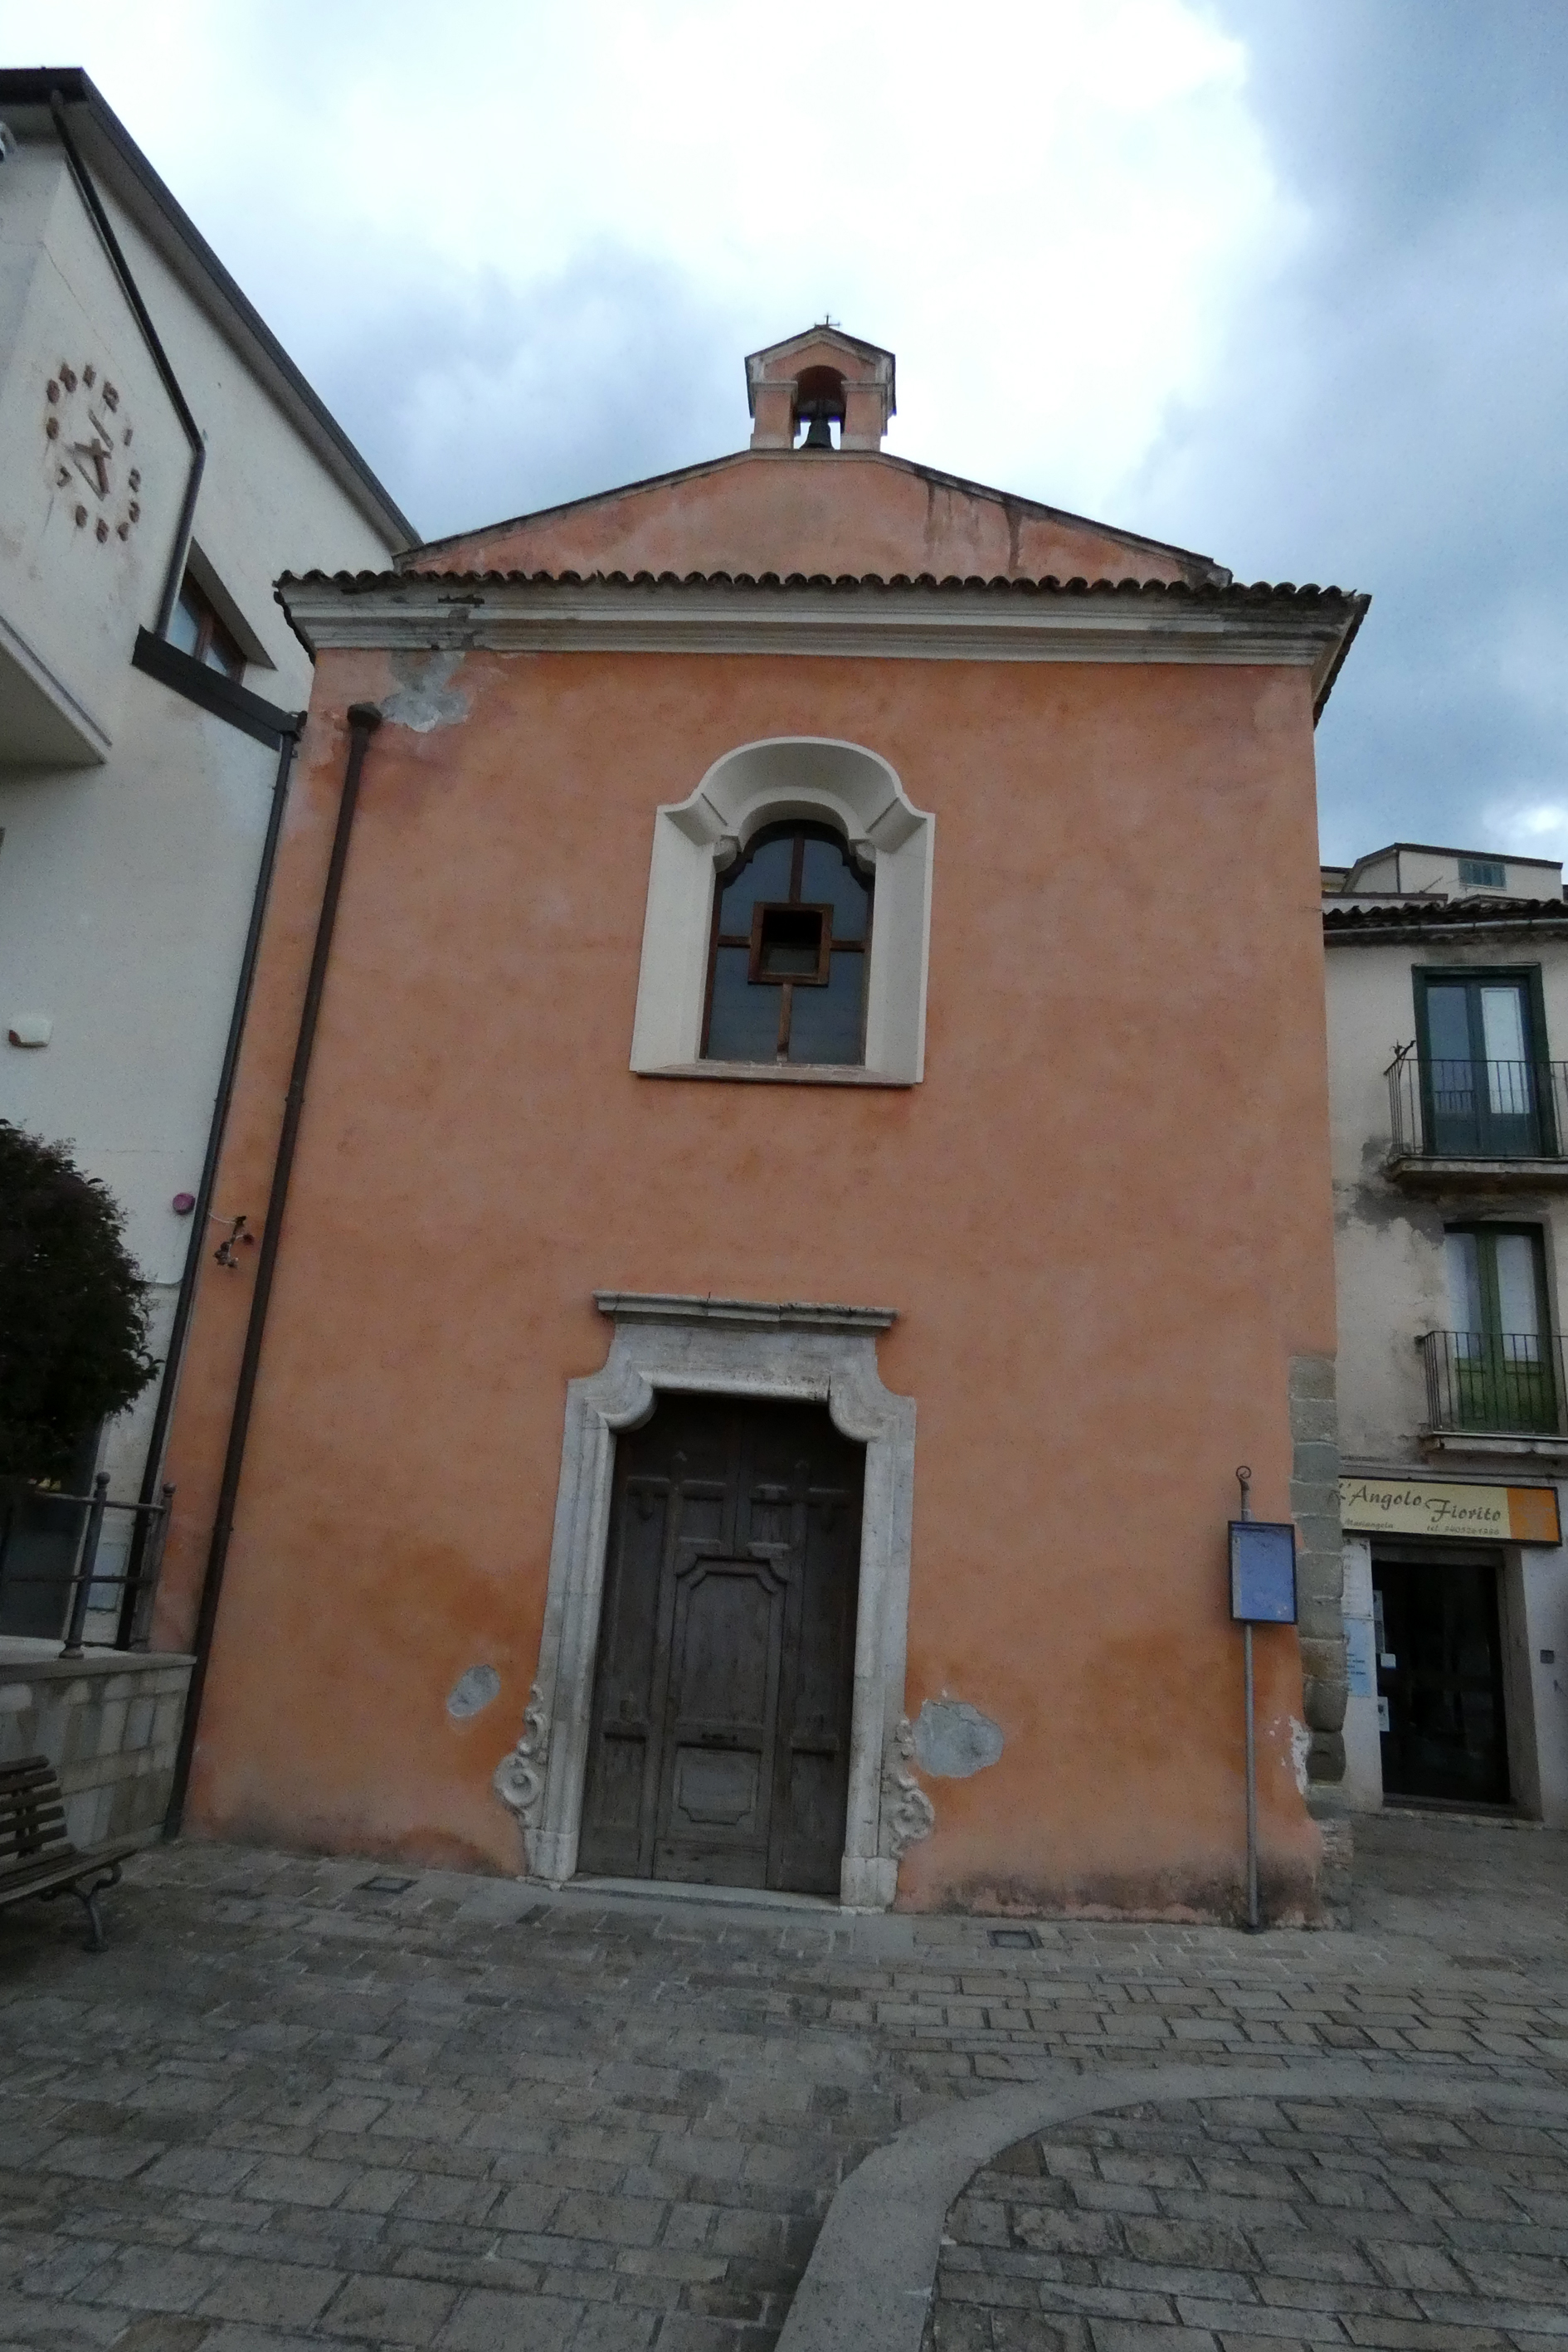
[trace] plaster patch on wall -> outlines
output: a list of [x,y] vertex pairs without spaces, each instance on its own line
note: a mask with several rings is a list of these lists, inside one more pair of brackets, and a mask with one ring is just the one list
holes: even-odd
[[945,1697],[923,1704],[914,1727],[914,1754],[922,1770],[932,1777],[968,1777],[999,1760],[1005,1743],[1000,1727],[971,1704]]
[[1312,1735],[1306,1724],[1291,1717],[1289,1723],[1292,1765],[1299,1790],[1305,1798],[1309,1785],[1308,1759],[1312,1744]]
[[476,1715],[491,1704],[500,1692],[500,1678],[496,1669],[489,1664],[472,1665],[461,1675],[450,1692],[446,1702],[448,1714],[456,1720],[464,1720]]
[[382,701],[384,720],[423,733],[462,722],[469,715],[469,697],[465,693],[448,688],[465,656],[460,649],[416,654],[393,650],[389,657],[393,673],[399,682],[396,690]]

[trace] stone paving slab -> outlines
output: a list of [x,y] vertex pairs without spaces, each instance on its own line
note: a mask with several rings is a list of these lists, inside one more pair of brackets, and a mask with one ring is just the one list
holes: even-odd
[[[1396,2105],[1429,2117],[1426,2137],[1441,2145],[1451,2119],[1568,2134],[1568,2088],[1539,2074],[1522,2082],[1379,2053],[1375,2059],[1323,2057],[1085,2067],[1065,2063],[985,2096],[948,2103],[869,2156],[837,2191],[779,2337],[779,2352],[931,2352],[932,2294],[944,2332],[995,2340],[1002,2317],[1015,2332],[1024,2311],[1037,2341],[1051,2340],[1047,2314],[1059,2311],[1064,2276],[1072,2310],[1095,2311],[1079,2290],[1093,2290],[1103,2325],[1123,2322],[1086,2257],[1121,2251],[1118,2213],[1154,2214],[1157,2179],[1173,2205],[1190,2195],[1206,2210],[1216,2190],[1194,2177],[1123,2177],[1125,2166],[1096,2181],[1077,2166],[1067,2198],[1080,2210],[1054,2221],[1063,2268],[1038,2258],[1044,2221],[1009,2176],[1039,2171],[1039,2151],[1088,2120],[1222,2102],[1228,2120],[1262,2109],[1293,2117],[1309,2115],[1331,2135],[1336,2114]],[[1263,2212],[1279,2184],[1255,2184],[1247,2171],[1251,2216]],[[1158,2326],[1173,2314],[1148,2301],[1133,2323]],[[1184,2284],[1211,2287],[1220,2274],[1198,2272]],[[1258,2301],[1251,2276],[1229,2283]],[[1334,2181],[1341,2202],[1352,2201],[1343,2181]],[[1255,2250],[1247,2250],[1248,2273],[1258,2268]]]
[[[942,1917],[851,1918],[825,1906],[730,1907],[506,1882],[183,1843],[138,1856],[109,1905],[110,1949],[87,1957],[75,1925],[39,1905],[0,1914],[0,2349],[113,2345],[126,2352],[295,2352],[304,2345],[563,2348],[563,2352],[769,2352],[837,2187],[868,2151],[950,2102],[1038,2078],[1053,2063],[1133,2065],[1391,2053],[1425,2068],[1506,2082],[1568,2081],[1568,1838],[1387,1816],[1362,1837],[1362,1889],[1352,1932],[1309,1936],[1088,1922],[1016,1924]],[[1025,2198],[1018,2207],[1105,2226],[1103,2246],[1000,2245],[997,2253],[1244,2275],[1233,2262],[1135,2252],[1127,2223],[1226,2221],[1226,2176],[1167,2185],[1117,2179],[1089,2172],[1082,2209]],[[1209,2351],[1244,2337],[1198,2313],[1205,2281],[1169,2289],[1105,2281],[1118,2296],[1166,2295],[1157,2319],[1064,2306],[1079,2340],[1113,2352],[1107,2328],[1184,2328]],[[1500,2259],[1526,2252],[1513,2189],[1479,2166],[1451,2212]],[[1512,2304],[1440,2238],[1466,2284],[1379,2290]],[[1435,2352],[1467,2352],[1480,2321],[1422,2321]],[[1250,2225],[1289,2230],[1283,2176]],[[1172,2201],[1152,2213],[1093,2200],[1138,2189]],[[1279,2342],[1259,2285],[1243,2334]],[[1012,2344],[1012,2305],[986,2307],[994,2346]],[[1336,2341],[1383,2345],[1352,2313]],[[1110,2158],[1180,2157],[1128,2144]]]
[[1265,2340],[1279,2352],[1324,2346],[1408,2348],[1412,2352],[1516,2352],[1568,2344],[1568,2115],[1537,2126],[1515,2111],[1447,2114],[1407,2104],[1256,2097],[1173,2103],[1066,2125],[1016,2144],[976,2175],[950,2211],[925,2344],[933,2352],[1110,2352],[1132,2339],[1156,2352],[1226,2352]]

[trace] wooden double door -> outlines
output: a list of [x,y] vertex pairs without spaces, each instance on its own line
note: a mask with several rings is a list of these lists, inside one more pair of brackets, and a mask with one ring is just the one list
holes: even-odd
[[645,1426],[618,1439],[579,1864],[582,1872],[837,1895],[845,1837],[865,1450],[837,1433],[825,1407],[665,1395]]

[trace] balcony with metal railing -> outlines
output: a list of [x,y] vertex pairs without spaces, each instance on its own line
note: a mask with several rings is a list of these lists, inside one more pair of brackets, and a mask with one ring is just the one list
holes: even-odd
[[1431,1183],[1459,1178],[1467,1183],[1568,1185],[1568,1064],[1560,1061],[1443,1059],[1419,1055],[1414,1045],[1398,1048],[1386,1074],[1390,1104],[1389,1173],[1401,1181]]
[[1551,1335],[1433,1330],[1419,1339],[1425,1370],[1429,1432],[1435,1435],[1470,1435],[1485,1439],[1516,1438],[1525,1442],[1568,1437],[1567,1393],[1561,1339]]

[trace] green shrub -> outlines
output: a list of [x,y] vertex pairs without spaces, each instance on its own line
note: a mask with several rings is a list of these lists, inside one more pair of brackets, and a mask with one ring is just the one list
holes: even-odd
[[122,1240],[123,1213],[101,1182],[80,1172],[64,1144],[48,1143],[0,1120],[0,1479],[62,1477],[83,1433],[129,1404],[154,1375],[158,1366],[146,1351],[148,1295]]

